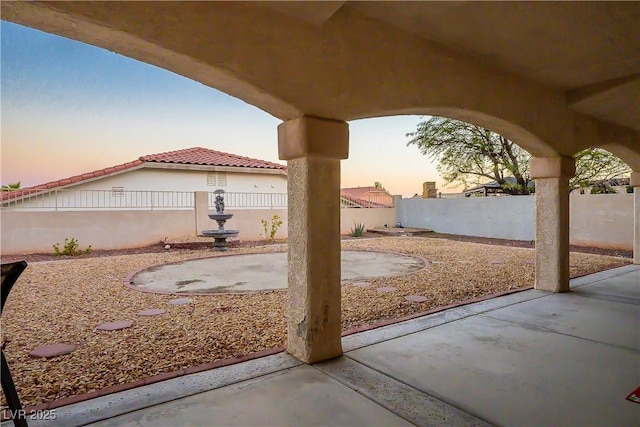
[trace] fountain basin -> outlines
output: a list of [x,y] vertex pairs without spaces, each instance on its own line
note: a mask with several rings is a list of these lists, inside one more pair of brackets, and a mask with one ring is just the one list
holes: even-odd
[[209,214],[208,217],[213,220],[218,221],[226,221],[230,219],[233,215],[234,214],[215,213],[217,214]]
[[214,238],[213,251],[228,251],[228,247],[226,239],[235,237],[239,234],[239,230],[203,230],[202,233],[203,236],[212,237]]

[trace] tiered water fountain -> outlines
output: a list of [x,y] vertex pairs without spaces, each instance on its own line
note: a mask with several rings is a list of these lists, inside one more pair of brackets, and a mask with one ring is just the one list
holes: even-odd
[[228,246],[227,239],[230,238],[235,237],[239,234],[239,230],[225,230],[224,225],[226,221],[233,217],[233,214],[224,214],[224,199],[222,195],[225,192],[222,190],[217,190],[213,193],[216,193],[215,202],[216,213],[208,215],[209,217],[217,222],[219,226],[217,230],[203,230],[202,235],[214,238],[213,251],[228,251]]

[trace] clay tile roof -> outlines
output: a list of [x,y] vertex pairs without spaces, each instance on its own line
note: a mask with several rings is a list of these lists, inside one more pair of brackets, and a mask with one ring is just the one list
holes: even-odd
[[367,187],[341,188],[341,195],[356,198],[360,198],[364,194],[370,191],[380,192],[384,192],[384,190],[379,189],[375,187],[371,186]]
[[213,150],[200,147],[186,149],[173,151],[144,156],[139,159],[148,162],[185,164],[221,166],[256,168],[272,169],[287,170],[284,165],[223,152]]

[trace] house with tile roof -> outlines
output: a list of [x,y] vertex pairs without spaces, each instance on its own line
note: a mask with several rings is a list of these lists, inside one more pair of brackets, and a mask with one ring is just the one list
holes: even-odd
[[378,207],[376,208],[393,207],[393,197],[387,190],[371,186],[366,187],[361,187],[343,188],[340,190],[341,198],[341,205],[344,207],[369,208]]
[[110,167],[22,189],[18,191],[2,192],[0,198],[3,206],[21,205],[26,207],[37,200],[43,206],[48,205],[42,200],[52,193],[71,192],[108,192],[110,197],[120,197],[127,192],[188,192],[221,190],[232,193],[287,193],[287,171],[285,165],[199,147],[191,148],[142,156],[133,161]]

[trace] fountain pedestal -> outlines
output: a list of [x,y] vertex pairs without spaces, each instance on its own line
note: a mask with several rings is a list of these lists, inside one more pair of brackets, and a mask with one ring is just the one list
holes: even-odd
[[225,214],[224,209],[223,190],[218,190],[213,193],[217,194],[215,202],[216,210],[216,214],[210,214],[208,218],[215,220],[218,224],[218,230],[203,230],[201,235],[214,238],[213,251],[228,251],[228,244],[227,239],[230,238],[235,237],[239,234],[239,230],[225,230],[224,227],[225,222],[233,216],[233,214]]

